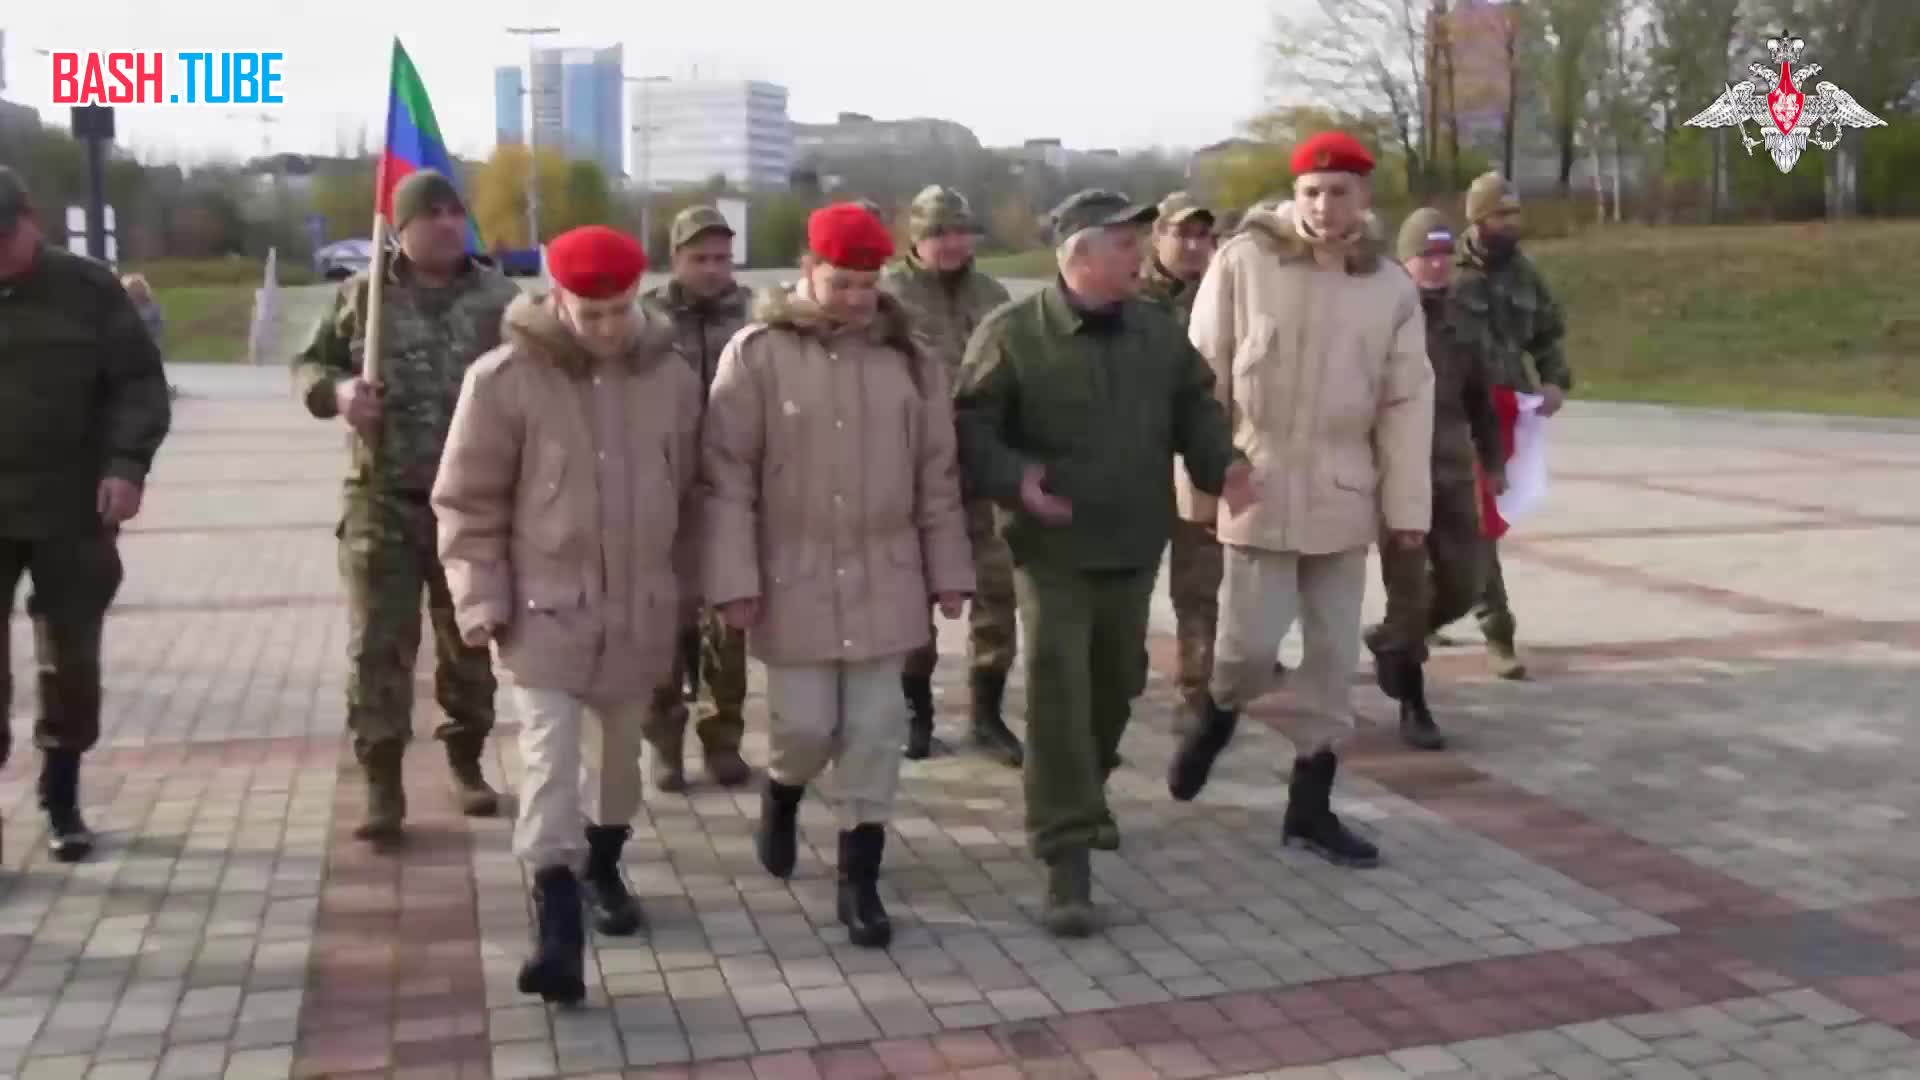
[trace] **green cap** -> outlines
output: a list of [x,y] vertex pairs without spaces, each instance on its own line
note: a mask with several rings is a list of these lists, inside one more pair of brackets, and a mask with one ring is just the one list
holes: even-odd
[[1444,213],[1434,208],[1423,208],[1413,212],[1403,223],[1398,233],[1396,250],[1398,258],[1403,261],[1424,255],[1437,254],[1453,254],[1455,238]]
[[465,213],[465,206],[451,180],[441,173],[430,169],[421,169],[408,174],[395,188],[392,196],[393,210],[393,227],[397,230],[404,228],[413,218],[437,205],[451,203]]
[[27,213],[31,203],[24,181],[10,168],[0,164],[0,232],[10,231],[15,222]]
[[1190,218],[1203,217],[1211,226],[1217,218],[1214,213],[1185,191],[1175,191],[1164,197],[1157,207],[1157,221],[1176,228]]
[[1153,205],[1135,203],[1125,194],[1103,189],[1084,189],[1067,197],[1050,214],[1050,231],[1055,244],[1062,243],[1074,234],[1086,229],[1128,224],[1143,225],[1153,222],[1158,212]]
[[695,205],[683,209],[672,221],[669,237],[671,250],[678,250],[704,233],[715,230],[723,232],[730,237],[734,235],[733,229],[723,214],[715,207],[704,205]]
[[936,184],[927,186],[918,193],[910,204],[908,230],[910,239],[916,242],[936,230],[952,231],[985,232],[975,219],[968,201],[958,190]]

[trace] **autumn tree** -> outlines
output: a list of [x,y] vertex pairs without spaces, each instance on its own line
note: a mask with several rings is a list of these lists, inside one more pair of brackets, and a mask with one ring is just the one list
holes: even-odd
[[[530,246],[527,233],[527,183],[530,156],[523,145],[501,145],[472,175],[470,209],[485,245],[521,249]],[[571,162],[559,151],[542,148],[538,154],[539,231],[543,241],[578,224],[605,222],[612,216],[612,197],[601,169],[589,162]]]

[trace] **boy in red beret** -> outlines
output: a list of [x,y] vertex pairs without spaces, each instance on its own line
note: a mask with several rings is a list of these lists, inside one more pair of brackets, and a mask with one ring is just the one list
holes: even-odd
[[[670,325],[645,319],[635,301],[646,258],[632,237],[594,225],[557,236],[548,247],[553,294],[516,298],[505,315],[505,342],[474,365],[465,378],[432,496],[456,619],[469,645],[491,645],[513,678],[523,720],[519,736],[524,769],[514,851],[534,871],[538,948],[520,971],[519,988],[551,1002],[574,1003],[584,995],[581,891],[574,867],[584,859],[585,900],[603,934],[638,932],[643,916],[622,879],[618,861],[641,797],[641,736],[653,692],[671,673],[677,628],[692,621],[696,551],[694,521],[701,386],[699,375],[677,353]],[[582,741],[597,735],[599,774],[583,756]]]
[[1330,807],[1339,742],[1352,725],[1349,683],[1358,659],[1368,548],[1384,527],[1390,544],[1407,551],[1421,550],[1430,518],[1430,467],[1433,388],[1418,292],[1382,251],[1380,238],[1368,224],[1372,155],[1350,135],[1330,131],[1305,140],[1292,155],[1293,200],[1248,212],[1238,233],[1223,245],[1198,289],[1190,324],[1191,341],[1213,368],[1216,393],[1232,418],[1235,444],[1252,460],[1262,498],[1241,515],[1223,508],[1217,526],[1225,561],[1214,669],[1203,716],[1186,737],[1170,769],[1169,792],[1181,801],[1196,798],[1244,707],[1269,688],[1276,652],[1296,617],[1303,623],[1305,654],[1294,688],[1313,722],[1297,743],[1282,836],[1343,865],[1372,866],[1379,860],[1376,846],[1348,829]]
[[877,290],[878,273],[894,249],[885,226],[867,209],[845,202],[815,212],[809,220],[801,281],[760,297],[749,325],[726,346],[713,383],[703,430],[704,594],[728,625],[747,631],[749,652],[766,665],[770,711],[768,775],[755,843],[768,872],[785,879],[795,868],[797,812],[808,784],[832,764],[841,826],[837,912],[856,946],[885,947],[892,928],[876,888],[887,823],[891,818],[906,725],[897,701],[905,657],[930,641],[929,602],[956,620],[975,585],[960,499],[947,371],[915,343],[901,304]]

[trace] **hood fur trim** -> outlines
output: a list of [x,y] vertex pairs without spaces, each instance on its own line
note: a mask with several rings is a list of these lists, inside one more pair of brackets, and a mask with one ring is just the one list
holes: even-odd
[[756,295],[750,317],[751,323],[825,341],[843,333],[858,332],[870,341],[896,350],[907,359],[909,372],[916,386],[924,393],[927,386],[925,371],[929,355],[912,331],[908,309],[896,298],[885,292],[878,293],[878,305],[874,318],[860,331],[850,331],[832,319],[818,303],[806,294],[801,283],[767,288]]
[[[1274,207],[1258,207],[1247,213],[1236,236],[1247,235],[1264,250],[1285,261],[1313,259],[1312,245],[1299,234],[1291,200]],[[1358,276],[1371,275],[1384,264],[1384,247],[1377,216],[1369,211],[1359,239],[1347,250],[1346,273]]]
[[[577,341],[555,312],[552,296],[523,293],[511,301],[502,318],[502,336],[522,355],[532,360],[548,364],[575,378],[588,376],[600,362]],[[671,323],[641,308],[642,324],[628,350],[616,361],[635,373],[646,370],[670,355],[678,355],[679,347]]]

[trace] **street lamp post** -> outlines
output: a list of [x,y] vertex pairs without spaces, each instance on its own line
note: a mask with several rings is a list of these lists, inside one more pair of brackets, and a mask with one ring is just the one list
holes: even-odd
[[638,170],[641,195],[641,232],[643,244],[651,244],[651,136],[658,128],[650,122],[650,98],[648,84],[662,80],[657,76],[636,77],[628,76],[624,81],[640,85],[641,118],[639,123],[632,126],[630,131],[640,136]]
[[537,251],[540,247],[538,222],[537,109],[534,92],[534,84],[537,53],[536,39],[541,36],[557,33],[560,28],[551,26],[506,27],[508,33],[525,37],[528,42],[528,58],[527,79],[524,92],[528,100],[527,146],[529,153],[529,173],[527,181],[527,209],[530,246]]

